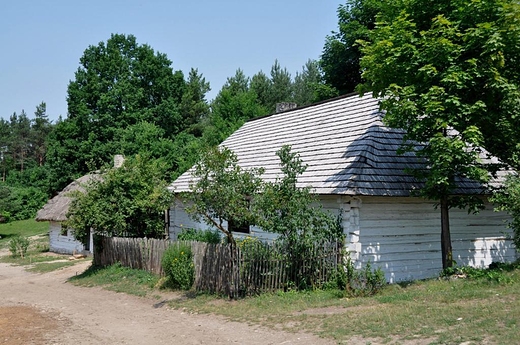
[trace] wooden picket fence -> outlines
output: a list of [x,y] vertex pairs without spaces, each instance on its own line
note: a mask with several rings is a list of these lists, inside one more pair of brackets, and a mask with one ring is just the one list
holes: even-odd
[[126,267],[145,270],[162,276],[163,272],[161,265],[161,261],[164,251],[170,246],[171,242],[167,240],[163,240],[142,238],[134,238],[112,237],[96,236],[95,240],[93,260],[94,265],[103,267],[118,263]]
[[191,245],[195,270],[195,281],[194,286],[196,290],[211,293],[224,294],[234,298],[246,295],[256,294],[266,291],[273,291],[304,287],[320,287],[331,278],[336,271],[338,264],[342,262],[343,254],[341,243],[331,242],[315,244],[304,249],[299,249],[297,257],[290,255],[284,247],[273,243],[268,244],[257,241],[246,246],[240,246],[233,247],[227,244],[211,244],[199,242],[171,242],[167,240],[100,237],[96,242],[94,253],[94,264],[101,266],[111,265],[118,262],[127,267],[146,270],[158,274],[163,274],[161,263],[162,254],[170,246],[179,245],[183,243]]

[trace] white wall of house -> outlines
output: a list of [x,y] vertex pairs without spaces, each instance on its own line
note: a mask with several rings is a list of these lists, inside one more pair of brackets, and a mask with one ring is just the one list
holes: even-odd
[[[341,214],[343,228],[347,238],[347,249],[357,268],[361,267],[370,261],[373,267],[382,267],[388,282],[396,282],[434,277],[439,274],[442,268],[440,241],[440,210],[434,209],[434,203],[420,198],[374,197],[351,197],[327,195],[319,197],[322,207],[335,215]],[[476,267],[487,267],[492,261],[509,262],[517,259],[517,253],[508,235],[512,234],[505,224],[506,214],[494,212],[491,205],[486,204],[486,209],[476,215],[468,214],[466,210],[450,209],[451,235],[454,259],[458,265],[470,265]],[[181,201],[177,200],[170,212],[170,239],[176,239],[178,234],[183,228],[212,229],[205,224],[193,221],[187,214]],[[274,239],[275,235],[252,226],[250,235],[266,240]],[[245,235],[236,233],[237,238]]]
[[50,222],[49,237],[49,251],[57,253],[64,254],[83,253],[86,247],[79,241],[74,238],[72,230],[69,229],[62,232],[62,227],[60,222]]
[[[170,210],[170,220],[169,235],[171,240],[176,240],[179,233],[184,229],[211,230],[215,230],[215,228],[210,226],[203,222],[197,222],[190,218],[190,217],[185,210],[186,205],[180,199],[176,199],[174,204]],[[250,234],[240,233],[233,233],[234,237],[238,239],[249,236],[253,236],[265,241],[273,241],[277,236],[277,234],[266,232],[260,228],[255,226],[250,226]],[[326,196],[321,202],[323,209],[330,212],[336,217],[339,213],[339,209],[336,197]],[[227,228],[227,222],[223,222],[223,226]]]
[[[370,261],[374,266],[382,268],[388,281],[394,282],[427,278],[437,276],[442,269],[440,238],[440,210],[434,208],[434,203],[418,198],[386,198],[364,197],[359,204],[359,244],[355,253],[359,266]],[[486,204],[486,209],[475,215],[459,209],[450,209],[450,224],[453,253],[453,257],[457,265],[469,265],[475,267],[486,267],[493,262],[510,262],[516,260],[517,253],[509,236],[511,232],[506,226],[505,221],[508,217],[503,213],[494,212],[491,204]]]

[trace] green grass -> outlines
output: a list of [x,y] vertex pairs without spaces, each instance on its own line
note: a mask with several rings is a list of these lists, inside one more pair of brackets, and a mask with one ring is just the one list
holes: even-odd
[[81,274],[68,280],[75,285],[91,287],[92,286],[102,286],[108,290],[140,296],[146,296],[154,292],[154,288],[159,283],[160,277],[146,271],[127,268],[117,264],[103,269],[91,267]]
[[39,262],[35,264],[31,267],[27,269],[28,271],[38,273],[45,273],[57,270],[66,267],[72,266],[78,263],[78,261],[59,261],[57,262]]
[[29,237],[39,235],[43,235],[47,236],[49,227],[48,222],[37,222],[31,219],[29,220],[15,221],[5,224],[0,224],[0,248],[7,248],[9,240],[13,237],[18,235],[20,236]]
[[[237,321],[290,331],[303,331],[334,339],[338,344],[347,344],[354,337],[369,343],[381,343],[398,344],[403,342],[429,344],[481,344],[511,344],[520,343],[520,270],[518,265],[515,270],[500,270],[472,279],[430,280],[398,285],[387,285],[380,294],[372,297],[352,298],[337,290],[273,293],[237,300],[230,300],[209,295],[189,293],[170,301],[171,307],[199,313],[218,314]],[[92,269],[84,274],[71,279],[76,284],[89,286],[100,285],[115,291],[131,293],[142,296],[153,294],[153,286],[157,286],[158,278],[145,272],[133,270],[116,265],[105,269]]]
[[33,220],[24,220],[22,221],[16,221],[6,224],[0,224],[0,248],[8,248],[9,241],[15,236],[31,237],[27,253],[23,259],[19,256],[6,255],[0,258],[0,262],[9,263],[15,265],[27,266],[28,271],[39,273],[45,273],[73,265],[83,260],[65,261],[60,261],[68,258],[68,255],[49,255],[49,242],[48,231],[49,227],[47,222],[37,222]]

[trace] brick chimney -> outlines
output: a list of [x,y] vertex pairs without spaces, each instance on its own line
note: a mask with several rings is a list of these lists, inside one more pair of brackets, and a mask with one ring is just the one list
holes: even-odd
[[279,113],[287,111],[292,109],[297,108],[297,104],[292,102],[281,102],[276,104],[276,109],[275,113]]

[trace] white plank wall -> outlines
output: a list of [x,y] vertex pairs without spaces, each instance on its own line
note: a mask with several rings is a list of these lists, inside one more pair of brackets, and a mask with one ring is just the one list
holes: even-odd
[[[336,217],[339,213],[340,208],[344,208],[343,215],[343,224],[347,239],[348,249],[353,251],[351,255],[358,269],[370,261],[374,267],[381,267],[385,273],[386,279],[391,283],[410,280],[429,278],[437,276],[442,268],[440,242],[440,211],[434,208],[434,203],[418,198],[400,197],[362,197],[353,201],[341,202],[336,195],[322,196],[320,201],[324,210],[329,211]],[[493,261],[508,262],[516,260],[517,252],[508,236],[511,232],[505,225],[506,216],[502,213],[494,212],[488,203],[487,208],[476,215],[468,214],[466,210],[450,209],[451,234],[454,258],[458,265],[470,265],[476,267],[486,267]],[[212,230],[207,224],[193,221],[185,211],[183,203],[178,199],[170,211],[170,238],[174,240],[183,228]],[[250,235],[267,241],[277,238],[275,234],[265,232],[258,228],[252,226]],[[247,236],[247,234],[235,233],[236,238]]]
[[[364,265],[369,261],[384,270],[388,281],[393,282],[427,278],[437,276],[442,269],[440,240],[440,210],[436,210],[431,203],[415,198],[375,198],[365,197],[360,208],[360,223],[361,261]],[[514,261],[517,256],[511,240],[507,238],[511,232],[505,226],[505,215],[493,211],[489,203],[485,209],[476,215],[468,214],[466,210],[450,209],[450,225],[454,259],[458,265],[470,265],[476,267],[486,267],[493,261]]]
[[84,250],[84,246],[81,242],[76,240],[70,232],[66,236],[62,235],[62,228],[60,222],[50,222],[49,237],[49,251],[62,254],[67,254],[82,253]]
[[[170,211],[170,220],[169,235],[171,240],[176,240],[179,233],[185,228],[201,230],[216,230],[203,222],[196,222],[186,213],[185,209],[186,205],[179,199],[176,200]],[[266,232],[260,228],[253,225],[250,229],[250,234],[238,233],[234,233],[234,237],[240,239],[249,236],[253,236],[265,241],[272,241],[277,238],[277,234]],[[333,216],[337,216],[339,214],[339,210],[336,197],[326,196],[322,202],[322,206],[325,211],[329,211]],[[227,223],[225,221],[223,226],[227,227]]]

